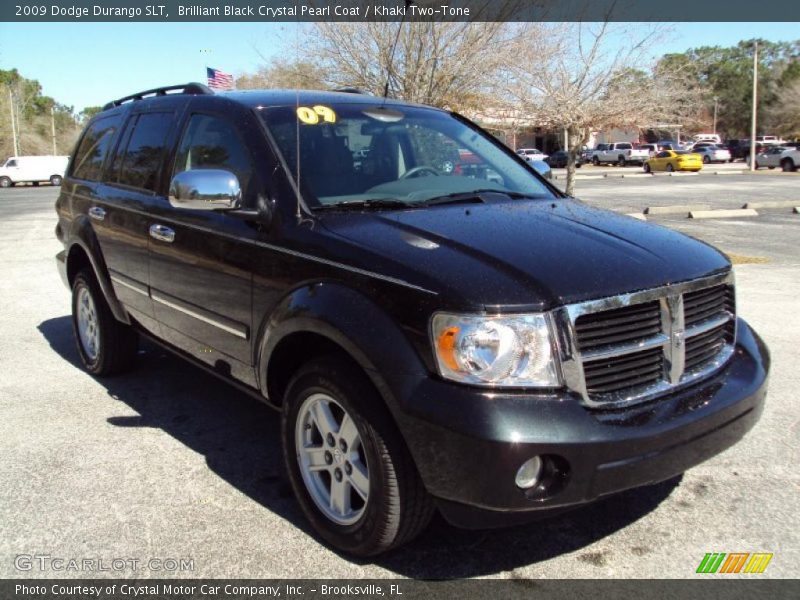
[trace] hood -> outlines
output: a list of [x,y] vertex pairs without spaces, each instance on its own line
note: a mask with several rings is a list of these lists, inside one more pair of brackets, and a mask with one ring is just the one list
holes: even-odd
[[321,220],[330,233],[358,247],[358,266],[398,278],[438,293],[445,304],[475,308],[510,307],[549,308],[553,306],[640,290],[700,277],[729,269],[729,262],[719,251],[704,243],[671,230],[600,209],[591,208],[575,200],[556,199],[527,201],[513,200],[464,205],[448,205],[408,210],[326,213]]

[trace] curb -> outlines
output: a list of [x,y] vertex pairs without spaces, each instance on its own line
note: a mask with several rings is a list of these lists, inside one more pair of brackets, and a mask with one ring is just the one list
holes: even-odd
[[692,205],[681,205],[655,206],[647,207],[644,211],[645,214],[652,215],[659,215],[687,213],[687,214],[693,211],[706,211],[710,210],[710,205],[706,204],[694,204]]
[[720,209],[718,210],[702,210],[689,212],[689,218],[694,219],[723,218],[748,217],[753,217],[758,216],[758,212],[753,209]]
[[763,201],[761,202],[750,202],[746,203],[741,207],[744,209],[773,208],[792,208],[797,206],[797,201]]
[[645,214],[641,213],[626,213],[625,212],[626,216],[639,220],[643,221],[647,221],[647,218]]

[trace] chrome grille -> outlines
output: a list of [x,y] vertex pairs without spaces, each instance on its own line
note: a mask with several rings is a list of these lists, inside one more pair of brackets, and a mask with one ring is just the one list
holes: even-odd
[[708,376],[724,364],[732,356],[735,337],[735,305],[732,272],[721,275],[634,293],[567,306],[557,312],[564,377],[568,387],[581,395],[585,404],[594,407],[615,407],[645,401]]

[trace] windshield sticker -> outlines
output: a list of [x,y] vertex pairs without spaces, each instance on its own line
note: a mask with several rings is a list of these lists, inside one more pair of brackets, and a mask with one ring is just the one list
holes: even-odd
[[296,112],[298,117],[303,123],[311,125],[322,123],[336,123],[336,113],[329,107],[321,105],[316,105],[312,107],[298,107]]

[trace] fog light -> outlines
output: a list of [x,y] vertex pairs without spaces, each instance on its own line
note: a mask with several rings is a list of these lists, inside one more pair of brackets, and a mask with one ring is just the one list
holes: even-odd
[[535,456],[522,464],[516,475],[515,482],[518,487],[522,489],[529,489],[535,486],[538,482],[542,472],[543,463],[539,456]]

